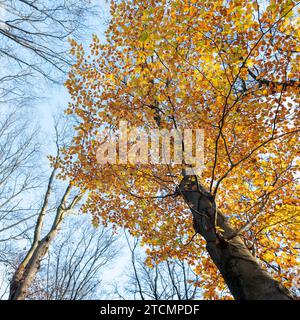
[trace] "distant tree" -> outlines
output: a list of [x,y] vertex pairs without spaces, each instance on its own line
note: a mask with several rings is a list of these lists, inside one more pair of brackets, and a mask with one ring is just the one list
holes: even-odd
[[96,228],[86,221],[89,217],[77,217],[67,218],[62,227],[61,233],[51,246],[49,251],[42,263],[38,275],[33,282],[26,294],[26,299],[51,300],[72,300],[95,299],[100,299],[105,290],[102,284],[105,267],[110,265],[117,255],[116,244],[117,238],[109,228],[105,228],[100,226]]
[[34,83],[37,88],[37,80],[40,75],[49,80],[61,83],[64,75],[72,60],[66,55],[68,48],[67,41],[69,36],[77,38],[83,30],[88,29],[88,20],[95,12],[95,7],[90,0],[14,0],[2,0],[0,4],[0,33],[1,37],[0,46],[0,60],[1,64],[0,83],[0,104],[12,102],[17,103],[23,103],[26,98],[34,98],[34,93],[27,86],[29,82]]
[[33,282],[40,267],[41,262],[44,258],[49,250],[50,245],[56,237],[66,216],[79,205],[85,192],[77,190],[68,181],[65,185],[59,186],[56,177],[58,172],[57,162],[59,161],[61,149],[66,138],[64,135],[65,131],[65,126],[61,128],[58,120],[55,125],[56,138],[55,142],[56,148],[56,158],[51,172],[45,185],[45,190],[41,200],[40,208],[36,214],[34,227],[34,231],[30,246],[21,260],[18,265],[11,280],[10,287],[10,292],[9,299],[14,300],[24,299],[29,288]]
[[[37,130],[25,114],[15,109],[2,108],[0,111],[0,249],[0,260],[4,263],[6,254],[11,252],[11,246],[13,241],[25,238],[32,225],[27,223],[37,214],[34,208],[34,203],[29,196],[40,187],[40,172],[35,165],[39,155],[40,148],[37,137]],[[27,199],[26,203],[22,200]]]
[[[126,299],[143,300],[147,299],[160,300],[189,300],[198,299],[202,297],[198,282],[200,280],[200,276],[195,273],[190,265],[185,261],[178,259],[168,259],[160,263],[150,267],[145,264],[145,257],[139,245],[138,239],[134,239],[130,240],[129,236],[125,234],[128,246],[131,253],[131,265],[128,283],[125,283],[120,291],[120,286],[115,285],[115,293],[119,298]],[[124,294],[122,291],[124,288]]]

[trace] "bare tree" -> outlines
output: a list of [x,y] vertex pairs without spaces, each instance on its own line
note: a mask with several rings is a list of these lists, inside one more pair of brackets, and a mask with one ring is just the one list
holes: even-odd
[[[52,169],[49,173],[49,168],[42,169],[43,158],[41,154],[36,132],[29,130],[29,124],[18,109],[0,116],[0,213],[0,295],[2,299],[6,297],[9,288],[9,299],[82,299],[92,297],[101,280],[99,273],[108,262],[114,257],[116,252],[112,245],[115,240],[110,231],[103,228],[95,229],[88,220],[85,225],[82,217],[74,216],[76,210],[84,200],[83,193],[79,193],[77,189],[68,182],[57,179],[58,174],[57,163],[60,158],[60,150],[67,144],[71,134],[70,125],[59,118],[55,120],[55,143],[56,157],[53,157]],[[66,218],[69,218],[69,224],[62,226]],[[37,290],[41,282],[43,290]],[[61,238],[56,240],[59,233]],[[51,148],[47,144],[47,151]]]
[[50,245],[59,231],[60,226],[66,214],[68,214],[78,203],[82,196],[82,194],[78,193],[76,195],[72,195],[72,186],[69,184],[66,188],[56,209],[56,213],[51,227],[44,237],[42,234],[44,221],[48,208],[49,197],[51,193],[51,189],[55,175],[55,169],[53,169],[49,181],[44,199],[42,208],[38,216],[34,231],[34,237],[30,248],[16,270],[11,281],[10,290],[10,300],[21,300],[25,298],[27,291],[34,279],[40,267],[41,262],[47,253]]
[[29,96],[33,97],[32,88],[28,91],[28,83],[34,81],[36,88],[37,84],[36,77],[41,75],[45,78],[55,82],[61,82],[62,76],[72,62],[66,53],[68,49],[67,41],[70,36],[77,38],[81,35],[82,30],[86,30],[88,18],[95,12],[95,7],[90,0],[2,0],[0,3],[0,59],[1,63],[0,86],[0,103],[7,103],[13,101],[23,103],[25,98]]
[[[11,241],[23,238],[25,234],[32,226],[28,223],[36,214],[33,201],[32,202],[30,195],[38,189],[40,185],[39,173],[35,166],[39,151],[39,146],[36,137],[36,131],[26,118],[23,113],[14,109],[10,111],[3,109],[0,112],[0,262],[6,261],[6,252],[10,252]],[[27,198],[26,202],[22,201]]]
[[0,280],[0,300],[4,300],[7,294],[8,294],[9,288],[9,282],[6,280],[8,279],[10,275],[10,271],[8,267],[4,264],[0,264],[0,275],[1,273]]
[[146,300],[144,299],[163,300],[191,300],[201,297],[200,289],[197,285],[200,277],[193,271],[191,266],[185,261],[178,259],[168,259],[160,263],[150,267],[145,264],[145,256],[141,251],[138,238],[132,239],[125,233],[126,240],[131,254],[131,266],[128,284],[124,288],[124,294],[120,291],[118,286],[115,286],[115,293],[119,298],[126,299],[128,298]]
[[112,231],[107,228],[101,227],[95,228],[90,223],[84,224],[87,217],[83,216],[69,219],[68,224],[64,224],[63,236],[56,240],[51,247],[47,256],[43,262],[38,276],[33,283],[27,293],[26,298],[31,299],[56,300],[70,300],[99,299],[102,293],[99,289],[102,281],[102,273],[105,267],[117,254],[115,243],[116,239]]
[[65,127],[61,127],[58,121],[55,125],[56,139],[55,143],[56,147],[56,154],[55,159],[52,165],[52,170],[49,176],[39,210],[36,216],[36,220],[30,246],[25,255],[20,260],[12,278],[10,286],[10,299],[24,299],[27,291],[34,279],[39,269],[42,260],[46,255],[51,244],[57,235],[65,216],[71,212],[80,202],[83,196],[83,192],[80,192],[69,183],[62,183],[56,179],[57,173],[57,164],[60,158],[60,152],[62,145],[62,141],[66,138],[64,137]]

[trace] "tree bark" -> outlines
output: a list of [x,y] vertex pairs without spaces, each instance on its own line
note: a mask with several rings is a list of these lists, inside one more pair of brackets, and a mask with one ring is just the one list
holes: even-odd
[[10,290],[9,300],[24,300],[29,288],[33,281],[40,267],[40,263],[45,256],[48,251],[49,247],[51,241],[49,237],[45,237],[47,238],[42,239],[32,253],[31,257],[27,263],[22,262],[17,269],[11,281]]
[[[243,240],[230,225],[222,213],[216,209],[214,197],[198,182],[196,176],[185,176],[181,182],[178,190],[186,202],[189,206],[193,216],[195,231],[203,236],[206,241],[206,248],[211,258],[223,277],[231,293],[236,300],[289,300],[293,299],[288,290],[270,276],[258,263],[245,244]],[[219,235],[216,229],[216,225],[224,230],[222,236]]]
[[43,225],[43,221],[46,214],[52,181],[54,180],[55,168],[50,177],[46,194],[44,199],[44,203],[38,217],[35,229],[33,242],[30,249],[25,257],[16,270],[10,283],[10,287],[9,300],[24,300],[29,289],[40,267],[41,262],[48,252],[50,244],[55,238],[63,221],[66,214],[80,201],[82,194],[75,195],[69,205],[67,207],[67,201],[72,189],[72,184],[68,185],[56,210],[56,214],[51,228],[45,237],[41,238],[41,233]]

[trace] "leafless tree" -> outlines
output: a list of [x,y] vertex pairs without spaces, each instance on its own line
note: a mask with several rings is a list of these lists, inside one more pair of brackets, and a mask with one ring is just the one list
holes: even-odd
[[39,146],[36,137],[36,131],[26,118],[23,113],[14,109],[10,110],[1,109],[0,114],[0,262],[7,262],[6,253],[11,253],[11,246],[13,241],[17,241],[24,238],[32,226],[29,222],[36,214],[34,207],[34,200],[31,200],[31,194],[39,188],[40,182],[38,170],[35,167],[39,151]]
[[0,275],[0,297],[4,298],[8,287],[8,280],[11,270],[15,267],[16,257],[16,247],[22,247],[22,243],[28,236],[33,226],[33,220],[36,214],[36,204],[31,195],[38,190],[40,183],[40,179],[39,170],[35,167],[39,154],[39,145],[36,136],[36,132],[35,125],[33,125],[22,111],[15,108],[1,108],[0,111]]
[[65,216],[69,214],[80,202],[83,196],[83,192],[80,192],[74,188],[70,182],[64,183],[56,179],[57,173],[57,163],[60,158],[60,152],[64,138],[64,133],[65,127],[56,122],[55,126],[56,138],[55,142],[56,148],[56,154],[52,166],[52,170],[49,176],[39,209],[35,219],[33,235],[30,246],[25,255],[20,260],[11,280],[10,289],[10,299],[24,299],[27,291],[31,285],[40,267],[41,262],[48,252],[50,245],[57,235],[64,220]]
[[81,35],[82,30],[86,30],[88,26],[88,18],[95,13],[95,6],[91,0],[2,0],[0,3],[0,56],[1,67],[0,82],[0,104],[7,103],[13,101],[15,105],[16,102],[23,103],[25,98],[33,96],[32,87],[29,94],[28,85],[29,82],[35,83],[35,88],[37,85],[37,77],[41,75],[47,79],[56,82],[61,82],[63,75],[72,61],[70,59],[67,54],[68,49],[67,40],[71,36],[76,38]]
[[[18,109],[0,116],[0,251],[0,296],[6,299],[9,290],[9,299],[82,299],[93,296],[101,280],[99,273],[104,265],[114,257],[116,252],[113,246],[115,239],[109,231],[100,227],[96,229],[91,225],[91,221],[85,216],[85,221],[80,217],[76,215],[76,210],[84,200],[84,195],[68,182],[57,179],[58,170],[56,165],[59,160],[61,148],[67,144],[70,137],[70,123],[66,123],[62,118],[55,119],[55,139],[54,148],[57,156],[53,158],[52,168],[50,172],[48,168],[42,169],[43,157],[36,139],[37,134],[36,130],[31,130],[29,124]],[[38,283],[43,283],[43,291],[38,291]],[[62,225],[67,217],[69,224]],[[76,220],[80,220],[80,226],[76,224]],[[47,152],[51,147],[47,145]]]
[[131,239],[125,232],[125,235],[129,249],[131,253],[131,267],[128,284],[124,288],[124,292],[120,291],[118,286],[115,286],[115,293],[118,298],[126,299],[130,298],[135,300],[139,299],[143,300],[147,299],[160,300],[190,300],[200,298],[201,294],[199,287],[196,285],[199,280],[199,276],[194,272],[187,262],[179,259],[168,259],[165,261],[150,267],[145,264],[145,256],[141,251],[138,239]]
[[0,275],[1,273],[0,280],[0,300],[4,300],[6,297],[8,293],[9,289],[9,282],[6,280],[8,279],[10,275],[9,273],[10,271],[8,267],[4,264],[0,264]]
[[39,274],[28,291],[26,297],[27,299],[58,300],[70,300],[99,299],[102,293],[100,289],[102,280],[102,273],[106,265],[114,259],[117,255],[117,248],[115,244],[117,238],[110,229],[102,227],[95,228],[87,221],[83,221],[89,217],[83,216],[70,219],[68,225],[64,224],[63,236],[60,236],[52,245],[47,256],[42,264]]

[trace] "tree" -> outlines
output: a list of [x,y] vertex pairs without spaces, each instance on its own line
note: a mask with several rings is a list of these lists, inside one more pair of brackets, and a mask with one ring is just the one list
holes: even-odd
[[152,267],[147,266],[144,262],[144,256],[139,247],[139,241],[137,238],[130,241],[130,237],[125,233],[126,240],[131,254],[131,265],[128,282],[124,289],[124,294],[120,289],[117,283],[115,286],[115,292],[119,298],[126,299],[139,299],[143,300],[147,299],[160,300],[188,300],[199,299],[201,296],[200,290],[197,284],[199,277],[186,262],[186,261],[178,259],[169,259]]
[[68,218],[64,222],[63,229],[60,236],[53,243],[46,258],[42,263],[39,273],[26,294],[26,298],[32,300],[69,300],[100,299],[103,289],[99,290],[101,284],[103,279],[102,274],[106,265],[110,263],[116,257],[117,253],[115,245],[117,238],[111,230],[100,226],[97,229],[85,221],[87,217],[77,217]]
[[[10,282],[10,287],[9,300],[21,300],[25,299],[26,295],[36,276],[41,265],[42,260],[46,257],[51,244],[57,236],[65,218],[69,214],[79,205],[82,198],[85,192],[75,189],[70,182],[63,183],[63,185],[57,181],[56,177],[58,173],[58,168],[57,163],[54,163],[52,170],[49,175],[45,188],[44,194],[41,198],[41,202],[38,212],[34,215],[36,220],[33,228],[34,230],[30,245],[18,263]],[[56,159],[60,159],[60,149],[64,144],[66,139],[66,127],[61,125],[57,119],[55,126],[56,138],[55,142],[56,148]]]
[[[149,246],[147,262],[149,266],[171,258],[187,259],[201,277],[200,285],[206,298],[217,298],[224,287],[224,282],[211,282],[220,273],[235,299],[292,299],[286,288],[291,288],[299,250],[299,168],[299,86],[299,3],[292,0],[249,1],[245,3],[237,0],[223,1],[133,1],[111,2],[111,20],[104,44],[94,35],[89,54],[85,52],[82,45],[73,40],[71,51],[77,58],[66,83],[72,99],[66,113],[77,116],[76,135],[61,164],[66,176],[70,177],[75,185],[89,190],[89,198],[83,209],[92,213],[96,219],[123,226]],[[116,162],[99,165],[97,161],[97,149],[111,136],[118,136],[119,121],[127,119],[128,128],[138,127],[139,131],[151,129],[164,129],[181,133],[185,129],[204,129],[205,166],[202,174],[186,174],[190,163],[158,165],[151,163],[124,162],[120,149]],[[141,145],[131,140],[129,145],[141,152]],[[189,148],[181,138],[181,152]]]
[[[76,1],[78,0],[69,0],[65,1],[59,0],[52,1],[46,0],[19,0],[17,1],[5,0],[0,3],[0,32],[1,36],[0,51],[1,70],[0,83],[0,104],[11,102],[22,104],[29,98],[34,98],[33,88],[37,87],[36,79],[40,76],[57,83],[62,83],[62,78],[72,61],[66,56],[66,45],[69,35],[78,38],[83,30],[88,28],[87,21],[87,17],[91,17],[95,9],[90,0]],[[34,84],[29,93],[27,88],[29,82]]]
[[[66,54],[69,35],[79,39],[83,29],[87,30],[90,24],[88,18],[93,17],[95,7],[90,0],[77,1],[69,0],[64,1],[60,0],[51,1],[45,0],[21,0],[15,1],[5,0],[0,2],[0,60],[1,64],[0,87],[0,102],[1,106],[0,123],[0,224],[0,269],[4,271],[6,276],[0,279],[5,283],[1,287],[1,297],[5,297],[7,280],[13,275],[10,288],[10,299],[24,299],[35,284],[39,269],[61,227],[65,217],[75,205],[79,199],[75,188],[56,179],[57,167],[50,173],[45,187],[44,159],[37,142],[41,137],[41,130],[30,130],[35,119],[31,113],[29,118],[24,111],[17,108],[28,102],[33,105],[35,99],[41,98],[40,92],[36,97],[35,90],[40,84],[40,80],[62,84],[62,79],[72,62],[72,57]],[[79,287],[83,284],[83,290],[87,290],[91,280],[91,274],[85,274],[88,270],[81,270],[81,275],[84,279],[83,283],[77,282]],[[78,287],[77,297],[87,295]],[[101,259],[94,264],[99,266]],[[88,259],[86,251],[83,258]],[[25,248],[30,242],[30,248]],[[34,236],[30,233],[34,230]]]
[[[0,283],[0,299],[6,299],[10,290],[10,299],[64,299],[77,300],[95,297],[102,292],[94,290],[101,282],[103,268],[117,255],[114,246],[116,238],[110,230],[100,226],[96,228],[91,226],[89,217],[79,217],[74,215],[76,206],[80,205],[80,192],[67,183],[56,179],[58,168],[44,168],[41,147],[38,143],[38,132],[25,116],[23,111],[14,109],[0,115],[0,158],[1,162],[0,179],[0,267],[2,276]],[[55,127],[56,137],[55,144],[58,156],[61,148],[67,143],[70,128],[58,118]],[[48,150],[52,147],[48,144]]]
[[37,191],[40,185],[40,173],[36,168],[35,164],[39,155],[39,146],[36,137],[37,131],[23,112],[20,112],[14,108],[10,110],[3,108],[0,113],[0,212],[0,262],[10,264],[12,261],[8,258],[12,250],[13,243],[26,237],[32,226],[30,222],[35,217],[36,213],[34,209],[34,201],[31,201],[31,194]]

